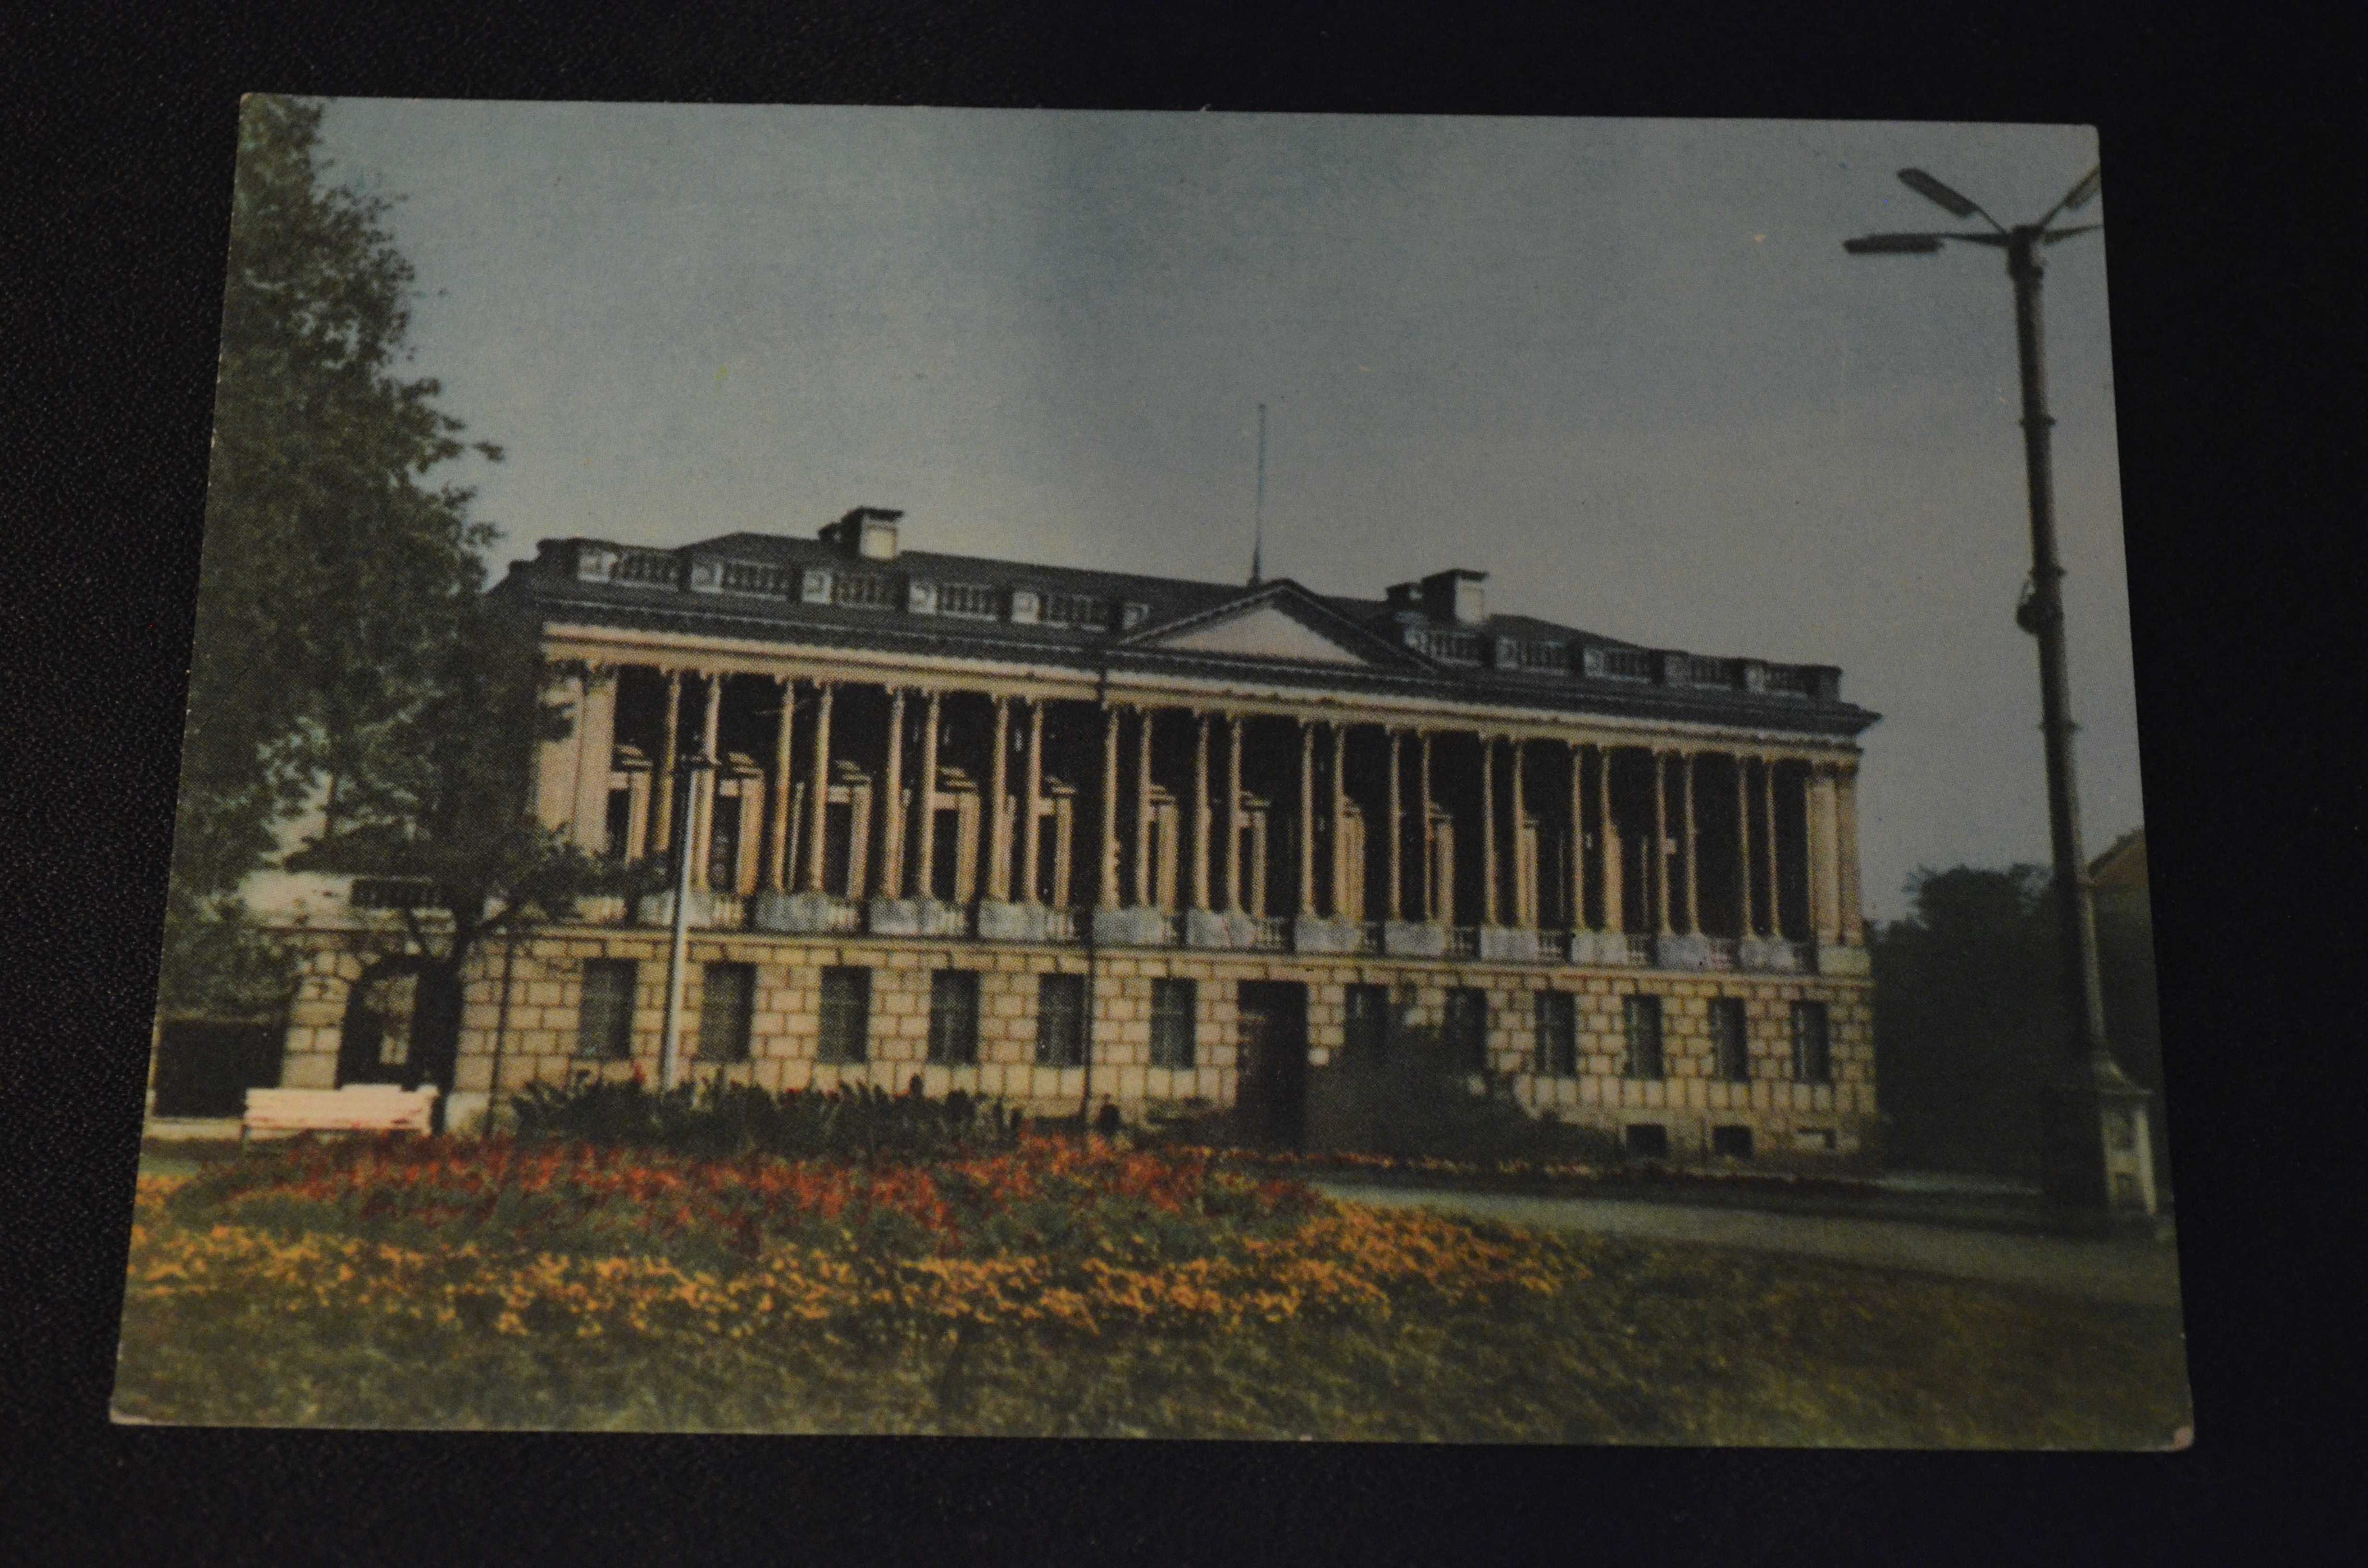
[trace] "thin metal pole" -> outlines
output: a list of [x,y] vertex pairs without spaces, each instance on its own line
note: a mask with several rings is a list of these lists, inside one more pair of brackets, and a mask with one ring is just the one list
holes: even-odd
[[494,1133],[501,1090],[501,1072],[513,983],[516,934],[515,930],[505,933],[504,959],[490,1067],[488,1101],[483,1130],[483,1136],[491,1137]]
[[678,1079],[687,951],[687,917],[691,866],[691,848],[697,839],[697,825],[693,819],[700,798],[693,780],[713,763],[704,756],[690,758],[678,771],[677,785],[686,794],[679,812],[680,830],[675,835],[676,875],[670,926],[670,940],[659,1073],[660,1090],[672,1091]]
[[2112,1071],[2107,1040],[2091,889],[2081,839],[2061,587],[2062,576],[2055,525],[2051,452],[2052,417],[2047,411],[2042,312],[2042,228],[2027,225],[2012,230],[2008,247],[2008,268],[2015,288],[2017,337],[2033,564],[2031,597],[2018,619],[2037,639],[2041,671],[2044,745],[2056,903],[2066,966],[2066,1000],[2074,1017],[2078,1059],[2090,1067]]
[[1254,550],[1249,585],[1258,586],[1262,581],[1263,503],[1264,499],[1267,440],[1267,405],[1262,403],[1258,405],[1258,460],[1254,511]]

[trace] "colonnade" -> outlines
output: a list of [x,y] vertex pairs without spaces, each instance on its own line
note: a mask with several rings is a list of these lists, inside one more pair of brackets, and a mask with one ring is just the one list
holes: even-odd
[[[1861,944],[1854,761],[1810,748],[1546,735],[1529,731],[1141,702],[1048,699],[974,688],[664,668],[655,756],[617,742],[618,669],[585,666],[567,678],[574,733],[544,746],[536,795],[539,814],[586,850],[640,859],[666,854],[676,834],[675,780],[692,755],[720,764],[697,770],[691,875],[696,889],[1205,912],[1218,915],[1663,935],[1703,934]],[[771,697],[768,757],[723,753],[727,680],[752,684]],[[985,779],[944,762],[949,710],[955,702],[992,705],[968,713],[986,749]],[[1090,814],[1073,782],[1052,776],[1050,719],[1072,772],[1098,771]],[[862,691],[864,732],[850,744],[839,726],[850,688]],[[1071,889],[1087,827],[1096,835],[1091,886]],[[718,807],[727,807],[729,858],[717,856]],[[739,735],[765,733],[756,707],[740,713]],[[1733,821],[1713,828],[1708,814],[1731,803]],[[1458,876],[1457,851],[1479,860]]]

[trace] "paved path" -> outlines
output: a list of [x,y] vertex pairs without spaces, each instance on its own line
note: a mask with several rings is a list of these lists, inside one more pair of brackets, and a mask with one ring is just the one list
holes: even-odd
[[1770,1213],[1729,1208],[1692,1208],[1670,1202],[1547,1197],[1394,1187],[1322,1179],[1315,1184],[1335,1199],[1381,1206],[1420,1206],[1536,1229],[1580,1231],[1637,1238],[1781,1252],[1853,1264],[1988,1281],[2115,1302],[2176,1307],[2180,1299],[2175,1250],[2170,1244],[2146,1240],[2106,1241],[1993,1233],[1866,1218]]

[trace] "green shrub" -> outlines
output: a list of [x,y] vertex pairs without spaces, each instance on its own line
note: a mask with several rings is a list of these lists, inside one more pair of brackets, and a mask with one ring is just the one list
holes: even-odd
[[1364,1054],[1346,1052],[1309,1074],[1308,1144],[1311,1148],[1408,1158],[1618,1164],[1622,1157],[1616,1140],[1597,1130],[1565,1126],[1531,1113],[1513,1097],[1511,1080],[1502,1074],[1473,1073],[1451,1052],[1435,1028],[1394,1029],[1382,1051]]
[[753,1085],[712,1080],[656,1092],[639,1080],[606,1080],[581,1073],[564,1087],[537,1083],[511,1100],[520,1141],[565,1140],[605,1146],[661,1149],[705,1158],[734,1158],[759,1153],[784,1158],[910,1159],[962,1154],[1013,1145],[1020,1133],[1020,1117],[996,1101],[984,1103],[958,1090],[934,1100],[913,1087],[899,1096],[868,1085],[829,1091],[789,1090],[777,1095]]

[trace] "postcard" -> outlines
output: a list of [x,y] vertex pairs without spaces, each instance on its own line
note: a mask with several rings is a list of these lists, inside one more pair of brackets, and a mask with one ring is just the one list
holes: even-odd
[[2098,141],[2086,127],[319,100],[244,101],[182,781],[114,1414],[134,1423],[1829,1447],[2171,1449],[2191,1443],[2121,534]]

